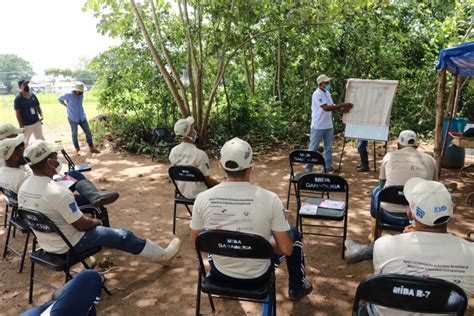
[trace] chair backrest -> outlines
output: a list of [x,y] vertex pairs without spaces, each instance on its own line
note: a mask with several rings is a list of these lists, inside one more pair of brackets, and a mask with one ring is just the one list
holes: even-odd
[[17,194],[13,191],[9,189],[3,188],[1,188],[1,190],[4,196],[5,200],[6,203],[13,207],[17,207],[18,205],[17,198]]
[[68,169],[69,171],[74,170],[75,166],[74,162],[72,160],[65,150],[63,149],[62,148],[61,152],[66,161],[67,161],[68,165]]
[[54,233],[60,236],[70,249],[74,248],[54,222],[42,213],[34,210],[23,209],[19,208],[18,211],[21,217],[32,230],[42,233]]
[[159,143],[163,141],[165,142],[169,142],[171,140],[172,136],[168,129],[165,127],[158,127],[153,130],[153,136],[154,138],[156,143]]
[[387,186],[389,187],[384,187],[380,192],[378,198],[378,202],[384,202],[401,205],[409,205],[409,204],[405,197],[403,192],[404,186]]
[[396,274],[379,274],[370,277],[361,282],[357,289],[353,309],[353,315],[357,315],[360,300],[382,306],[411,312],[426,313],[441,313],[439,314],[455,313],[458,315],[464,315],[468,300],[463,290],[457,285],[447,281],[439,279]]
[[228,257],[233,257],[259,259],[268,259],[273,260],[274,253],[273,248],[269,242],[263,237],[259,235],[225,230],[206,230],[199,234],[195,244],[197,252],[200,256],[200,252],[205,252]]
[[305,191],[328,192],[345,192],[347,196],[349,192],[349,185],[343,177],[337,175],[329,174],[313,173],[309,173],[304,175],[298,180],[297,185],[297,191]]
[[304,150],[295,150],[290,153],[289,157],[291,173],[294,174],[294,170],[295,164],[305,164],[322,165],[324,169],[324,172],[326,172],[325,167],[325,163],[324,158],[320,153],[316,151]]
[[176,166],[171,166],[168,170],[169,175],[175,187],[176,191],[179,195],[183,195],[182,194],[179,189],[178,185],[176,181],[191,182],[203,182],[208,186],[205,180],[205,178],[201,171],[196,167],[191,166],[175,165]]

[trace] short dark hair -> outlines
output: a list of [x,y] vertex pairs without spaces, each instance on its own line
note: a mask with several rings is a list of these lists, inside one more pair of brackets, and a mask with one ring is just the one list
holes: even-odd
[[231,171],[224,169],[228,177],[235,178],[240,178],[244,176],[248,168],[240,170],[232,171]]

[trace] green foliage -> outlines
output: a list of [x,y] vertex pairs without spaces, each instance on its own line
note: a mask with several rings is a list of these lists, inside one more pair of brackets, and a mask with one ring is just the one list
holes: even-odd
[[[434,128],[437,81],[437,73],[433,65],[440,50],[461,43],[470,25],[474,10],[466,1],[452,0],[442,2],[405,0],[389,1],[300,0],[296,1],[194,1],[188,1],[190,16],[189,25],[181,22],[176,4],[156,0],[157,13],[163,37],[151,32],[155,46],[166,45],[174,65],[179,73],[188,66],[189,56],[186,47],[186,26],[190,29],[191,37],[201,39],[195,48],[203,63],[203,97],[209,94],[222,56],[230,59],[211,106],[209,124],[204,127],[211,144],[219,145],[231,137],[238,136],[273,142],[282,141],[303,146],[307,141],[304,136],[309,133],[311,95],[316,88],[316,78],[321,72],[333,77],[332,90],[334,102],[344,102],[345,79],[351,78],[400,80],[391,118],[391,134],[395,135],[407,127],[428,136]],[[129,149],[143,151],[142,142],[148,140],[151,128],[162,125],[172,127],[179,115],[175,101],[162,75],[155,66],[129,2],[118,0],[89,0],[86,7],[100,17],[99,30],[122,39],[122,44],[99,56],[93,63],[98,79],[96,86],[102,110],[122,119],[110,122],[111,127],[118,136],[121,128]],[[460,114],[472,116],[474,100],[473,80],[466,82],[460,101]],[[156,30],[149,1],[140,1],[145,24],[151,31]],[[344,130],[338,113],[334,113],[336,133]],[[191,91],[187,85],[185,98],[191,99]],[[166,59],[162,52],[158,55],[166,64]]]
[[15,85],[16,86],[18,81],[24,79],[30,80],[34,73],[31,65],[29,62],[22,58],[13,54],[0,54],[0,82],[4,84],[7,88],[7,92],[10,93]]

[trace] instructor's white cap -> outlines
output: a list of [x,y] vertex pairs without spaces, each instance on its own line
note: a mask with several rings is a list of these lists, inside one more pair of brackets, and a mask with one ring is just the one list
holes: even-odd
[[435,226],[443,224],[449,221],[453,214],[453,206],[451,196],[445,186],[441,183],[436,181],[426,180],[415,177],[407,181],[404,186],[404,194],[409,204],[411,212],[416,219],[418,221],[427,226]]
[[322,74],[317,77],[317,81],[318,85],[324,82],[327,82],[331,80],[333,78],[331,78],[324,74]]
[[21,128],[17,128],[13,125],[9,123],[5,123],[0,125],[0,140],[2,140],[9,137],[10,135],[23,133],[25,129]]
[[24,156],[27,161],[29,165],[34,165],[40,162],[46,158],[52,153],[60,151],[63,149],[63,145],[52,144],[44,140],[35,140],[29,144],[26,148],[24,152]]
[[221,155],[220,162],[223,168],[229,171],[237,171],[241,170],[246,169],[253,166],[252,161],[252,149],[250,145],[245,141],[241,139],[236,137],[226,142],[221,149],[220,153]]
[[189,132],[191,131],[191,127],[194,123],[195,122],[193,117],[191,116],[190,116],[185,119],[179,119],[176,123],[174,127],[174,131],[177,136],[185,137],[188,136]]
[[17,146],[24,142],[24,138],[23,134],[21,134],[14,138],[8,138],[0,141],[0,159],[4,159],[7,160],[10,158],[14,151]]
[[418,146],[417,135],[414,131],[410,130],[403,130],[399,135],[398,139],[398,143],[403,146],[415,147]]

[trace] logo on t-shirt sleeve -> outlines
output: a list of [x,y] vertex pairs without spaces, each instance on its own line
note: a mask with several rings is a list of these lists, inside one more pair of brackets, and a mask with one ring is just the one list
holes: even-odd
[[319,102],[321,102],[322,104],[323,100],[322,97],[321,99],[320,97]]
[[77,209],[78,211],[77,206],[75,202],[73,202],[68,205],[68,206],[73,213],[77,211]]
[[285,208],[282,208],[282,212],[286,221],[288,221],[288,216],[285,210]]
[[207,163],[206,161],[205,166],[207,169],[210,169],[208,161]]

